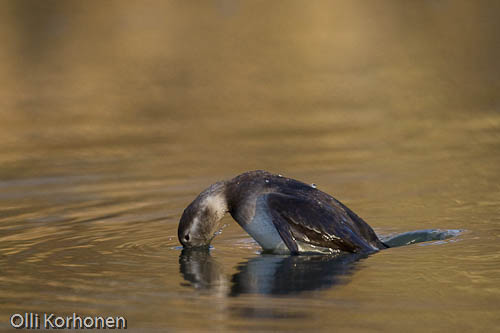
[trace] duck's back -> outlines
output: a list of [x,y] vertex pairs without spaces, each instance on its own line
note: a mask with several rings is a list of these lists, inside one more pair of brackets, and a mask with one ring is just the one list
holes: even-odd
[[226,195],[228,199],[228,207],[233,218],[261,244],[265,250],[269,250],[262,244],[271,240],[275,241],[278,234],[291,252],[301,252],[301,248],[308,244],[313,247],[326,248],[351,252],[372,252],[385,247],[383,243],[379,240],[372,228],[352,211],[336,199],[312,186],[299,181],[262,171],[253,171],[242,174],[227,182]]

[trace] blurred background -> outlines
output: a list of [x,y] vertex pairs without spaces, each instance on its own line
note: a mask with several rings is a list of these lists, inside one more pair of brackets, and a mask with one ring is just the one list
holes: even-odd
[[[207,185],[249,170],[264,169],[320,185],[320,189],[337,196],[382,233],[431,228],[468,229],[464,241],[427,251],[420,259],[409,253],[388,260],[393,263],[413,263],[414,271],[397,278],[401,265],[371,281],[383,281],[385,286],[401,286],[397,293],[372,285],[379,295],[358,294],[356,311],[362,315],[356,328],[383,327],[392,319],[394,331],[404,329],[417,310],[425,314],[427,328],[464,329],[482,323],[484,330],[498,327],[499,276],[498,251],[500,192],[500,1],[235,1],[55,1],[1,0],[0,5],[0,255],[4,295],[0,318],[4,327],[13,311],[77,311],[91,313],[117,311],[128,316],[130,327],[185,328],[183,319],[192,317],[193,301],[179,275],[176,227],[183,208]],[[243,257],[255,256],[259,247],[227,217],[228,227],[214,246],[227,275]],[[235,322],[228,330],[254,325],[250,313],[256,302],[240,301],[241,310],[215,322]],[[332,295],[327,293],[314,312],[328,304],[336,310],[339,326],[351,330],[352,310],[330,303]],[[418,299],[407,308],[403,300],[374,317],[374,306],[384,303],[379,297]],[[363,267],[365,274],[382,274],[376,267],[389,265],[385,254],[376,254]],[[288,317],[280,312],[278,317],[269,317],[259,329],[297,328],[297,322],[281,321],[271,324],[271,320]],[[322,329],[330,314],[321,312],[315,319],[315,328]],[[344,302],[361,289],[354,279],[345,294]],[[441,296],[431,305],[418,298],[437,294]],[[137,283],[122,291],[119,298],[114,292],[133,280]],[[174,310],[165,306],[174,298],[181,299]],[[199,306],[198,318],[213,316]],[[148,270],[139,277],[136,268],[147,264]],[[278,299],[268,312],[283,305]],[[173,315],[165,323],[164,310]],[[146,289],[157,293],[140,294]]]
[[497,1],[384,1],[380,2],[348,1],[328,1],[272,3],[265,1],[216,1],[212,3],[194,3],[162,1],[22,1],[1,1],[0,34],[2,49],[0,56],[1,102],[0,106],[1,174],[4,178],[133,171],[147,176],[153,173],[225,176],[251,169],[329,171],[359,163],[370,164],[437,150],[432,160],[455,159],[462,154],[465,146],[498,152],[498,145],[477,146],[478,140],[498,140],[498,107],[500,42]]

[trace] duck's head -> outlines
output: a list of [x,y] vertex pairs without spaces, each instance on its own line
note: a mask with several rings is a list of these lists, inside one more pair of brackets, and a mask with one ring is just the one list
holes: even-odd
[[224,192],[225,186],[223,182],[219,182],[214,184],[200,194],[184,211],[180,220],[178,228],[178,237],[180,242],[183,246],[188,248],[193,247],[201,247],[208,246],[214,237],[219,225],[219,222],[227,211],[227,203]]

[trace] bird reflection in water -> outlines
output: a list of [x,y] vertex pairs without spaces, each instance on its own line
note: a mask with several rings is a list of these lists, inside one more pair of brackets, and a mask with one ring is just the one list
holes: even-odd
[[209,248],[192,248],[188,249],[184,248],[179,257],[180,271],[184,279],[192,286],[196,289],[202,291],[210,291],[225,296],[229,289],[229,282],[226,275],[224,274],[222,265],[218,263],[215,259],[211,257]]
[[212,257],[209,249],[183,249],[179,259],[181,275],[192,286],[198,290],[204,290],[236,297],[241,294],[258,294],[285,295],[330,288],[338,284],[347,283],[349,275],[353,273],[357,261],[367,256],[360,254],[294,256],[262,255],[251,259],[238,265],[238,272],[229,278],[223,273],[223,266]]

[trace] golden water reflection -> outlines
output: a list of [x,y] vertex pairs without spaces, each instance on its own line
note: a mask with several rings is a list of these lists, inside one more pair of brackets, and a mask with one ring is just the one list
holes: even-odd
[[[500,3],[493,1],[316,1],[312,2],[218,1],[212,3],[95,1],[3,1],[0,5],[0,186],[0,284],[2,288],[0,328],[7,328],[11,313],[38,312],[125,315],[131,330],[288,330],[330,330],[332,321],[342,331],[457,330],[490,331],[499,326],[498,304],[500,300],[498,260],[500,185],[499,41]],[[291,266],[260,255],[258,246],[228,217],[223,222],[229,225],[215,241],[210,256],[189,261],[177,246],[176,225],[181,212],[194,196],[211,183],[251,169],[265,169],[310,182],[344,202],[382,234],[434,228],[468,230],[455,242],[389,249],[327,274],[319,270],[323,282],[300,279],[310,288],[293,294],[285,280]],[[186,263],[209,271],[192,283]],[[265,286],[282,288],[281,296],[264,292]]]

